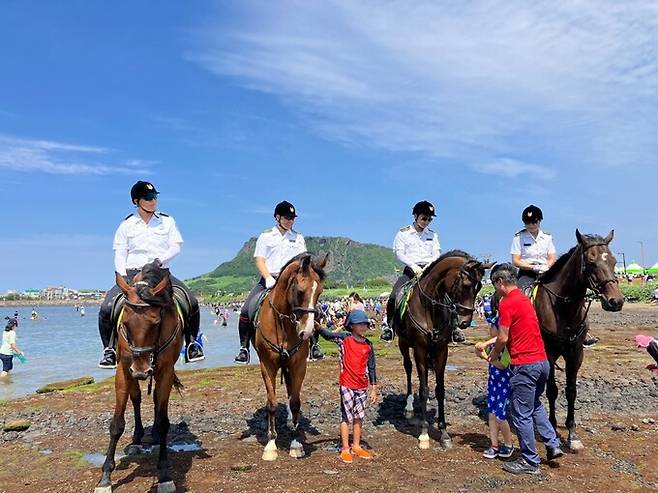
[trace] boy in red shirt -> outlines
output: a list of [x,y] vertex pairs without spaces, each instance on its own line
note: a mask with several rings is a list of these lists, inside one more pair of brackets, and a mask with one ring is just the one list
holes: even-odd
[[503,470],[517,474],[540,474],[539,466],[540,460],[536,450],[534,426],[545,445],[547,450],[547,460],[553,460],[563,455],[557,435],[549,421],[546,411],[540,400],[549,374],[549,367],[535,311],[530,301],[517,287],[516,269],[510,264],[499,264],[493,268],[490,277],[497,294],[502,297],[499,306],[499,330],[495,346],[489,356],[489,361],[496,361],[501,351],[506,347],[510,354],[511,416],[517,435],[522,456],[517,460],[504,463]]
[[[342,332],[331,332],[325,329],[320,329],[320,334],[326,339],[339,344],[340,365],[341,423],[340,428],[342,445],[340,457],[343,462],[352,463],[352,454],[361,458],[368,459],[372,458],[371,454],[360,446],[362,424],[368,399],[368,384],[370,384],[370,402],[374,404],[377,400],[376,371],[374,350],[371,342],[364,337],[369,327],[369,320],[365,312],[361,310],[355,310],[350,313],[344,325],[352,333]],[[349,423],[353,424],[353,442],[351,450],[349,444]]]

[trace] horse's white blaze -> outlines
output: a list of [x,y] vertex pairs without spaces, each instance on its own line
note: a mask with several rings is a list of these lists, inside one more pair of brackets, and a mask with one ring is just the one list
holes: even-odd
[[608,255],[608,254],[609,253],[606,252],[602,253],[601,257],[603,261],[607,261]]
[[[306,323],[303,330],[304,334],[304,339],[306,339],[312,335],[314,327],[314,313],[310,311],[307,315]],[[314,307],[315,293],[317,289],[317,282],[313,280],[311,295],[309,300],[308,309],[313,311]]]

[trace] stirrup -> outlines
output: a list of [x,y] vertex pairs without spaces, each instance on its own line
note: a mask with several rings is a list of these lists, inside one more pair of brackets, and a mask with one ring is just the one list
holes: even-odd
[[[234,363],[237,364],[241,364],[248,365],[250,361],[250,354],[249,349],[245,348],[247,347],[242,346],[239,351],[238,355],[234,358]],[[237,358],[243,354],[246,354],[246,361],[241,361]]]
[[[187,346],[186,351],[185,358],[187,363],[188,363],[199,361],[205,359],[205,355],[203,349],[203,348],[198,342],[194,341],[193,341]],[[195,346],[197,346],[199,350],[200,354],[197,356],[193,358],[190,357],[191,348]]]
[[[106,348],[104,348],[103,353],[103,355],[101,361],[97,364],[98,368],[103,369],[116,369],[117,367],[117,359],[116,350],[110,347]],[[114,355],[114,364],[112,365],[103,365],[101,364],[106,358],[110,353]]]

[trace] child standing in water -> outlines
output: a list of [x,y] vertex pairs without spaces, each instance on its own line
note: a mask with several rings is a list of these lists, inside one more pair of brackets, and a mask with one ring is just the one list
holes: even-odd
[[2,344],[0,347],[0,358],[2,361],[2,372],[0,372],[0,377],[6,377],[13,368],[13,359],[14,355],[24,356],[24,354],[16,344],[16,332],[15,330],[18,325],[17,319],[13,318],[8,321],[5,329],[2,335]]
[[[511,374],[509,368],[509,354],[505,348],[500,359],[488,364],[488,397],[487,401],[489,430],[491,443],[490,447],[484,451],[483,456],[492,459],[497,457],[508,458],[513,454],[512,436],[509,424],[507,420],[507,408],[510,392],[510,382]],[[493,319],[490,313],[487,319],[490,325],[490,339],[476,344],[474,350],[479,357],[486,360],[488,353],[492,350],[498,334],[497,315]],[[504,443],[499,448],[498,436],[502,432]]]
[[[340,458],[343,462],[352,463],[353,455],[365,459],[372,459],[371,453],[361,447],[362,424],[368,400],[368,387],[370,383],[370,402],[374,404],[377,399],[377,382],[374,350],[371,342],[364,336],[369,328],[369,320],[364,310],[354,310],[348,316],[345,323],[345,327],[352,332],[331,332],[325,329],[321,329],[320,334],[326,339],[339,344],[340,368],[341,422],[340,426],[341,444]],[[349,442],[350,423],[353,429],[353,440],[351,450]]]

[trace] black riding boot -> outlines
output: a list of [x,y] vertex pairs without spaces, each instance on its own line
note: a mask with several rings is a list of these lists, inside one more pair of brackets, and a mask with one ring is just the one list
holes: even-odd
[[249,343],[251,332],[251,323],[249,318],[241,315],[239,319],[238,329],[239,329],[240,342],[241,346],[239,351],[234,360],[235,363],[242,364],[248,364],[250,360]]
[[387,318],[386,325],[381,327],[381,332],[380,339],[389,342],[393,340],[394,336],[393,325],[393,321],[395,313],[395,299],[392,297],[390,297],[387,302],[387,306],[386,315]]

